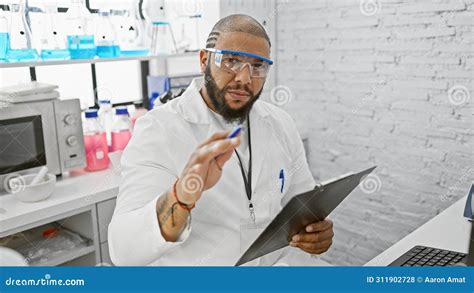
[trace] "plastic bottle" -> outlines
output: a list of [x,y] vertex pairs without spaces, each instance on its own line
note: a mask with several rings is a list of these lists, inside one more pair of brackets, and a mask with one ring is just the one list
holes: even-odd
[[95,35],[97,47],[97,56],[104,58],[111,58],[120,56],[120,48],[117,42],[117,38],[114,27],[113,28],[112,24],[109,11],[100,11],[97,20]]
[[99,108],[98,113],[99,117],[99,121],[106,133],[107,141],[108,146],[111,147],[111,131],[112,131],[114,115],[112,105],[110,100],[105,99],[103,100],[99,100]]
[[88,171],[95,171],[102,170],[108,168],[109,162],[108,149],[106,135],[98,120],[98,110],[87,110],[85,114],[86,119],[85,119],[83,127],[84,131],[84,141],[85,145],[87,166],[86,169]]
[[128,111],[126,107],[116,107],[116,117],[112,132],[112,144],[111,151],[117,151],[125,149],[131,137],[131,123]]
[[94,58],[96,54],[96,50],[94,36],[92,30],[92,17],[85,5],[84,0],[72,0],[72,3],[65,15],[65,23],[67,31],[67,36],[68,48],[72,59],[90,59]]

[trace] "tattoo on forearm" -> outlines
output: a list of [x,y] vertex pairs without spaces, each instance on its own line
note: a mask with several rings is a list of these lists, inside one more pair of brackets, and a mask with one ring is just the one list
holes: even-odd
[[169,205],[169,201],[168,197],[165,195],[161,198],[160,198],[157,204],[157,213],[159,218],[159,222],[162,226],[166,224],[166,223],[169,219],[171,216],[171,226],[174,227],[176,226],[175,211],[177,207],[180,204],[177,202],[173,203],[170,207]]
[[159,217],[160,216],[163,214],[163,213],[165,209],[168,204],[168,197],[167,195],[163,195],[158,201],[157,213]]
[[174,211],[176,207],[174,203],[166,212],[162,219],[163,223],[163,224],[167,222],[170,217],[171,217],[172,223],[172,227],[175,227],[174,215]]

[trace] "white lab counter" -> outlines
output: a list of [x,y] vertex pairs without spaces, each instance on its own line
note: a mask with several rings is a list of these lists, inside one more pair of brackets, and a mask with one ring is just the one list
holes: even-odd
[[91,254],[76,264],[87,265],[92,265],[105,262],[109,263],[107,239],[107,228],[113,213],[120,180],[120,167],[119,163],[120,155],[116,153],[108,169],[102,171],[92,172],[78,171],[58,179],[54,193],[46,200],[34,203],[26,203],[19,201],[13,194],[0,195],[0,239],[21,232],[36,228],[44,229],[48,224],[55,223],[71,230],[90,240],[90,244],[79,251],[72,251],[44,264],[35,265],[55,265],[66,264],[80,257]]
[[471,223],[467,219],[463,217],[463,212],[467,197],[462,198],[438,215],[411,233],[382,253],[367,263],[366,266],[387,266],[403,254],[416,245],[420,245],[466,253],[468,252],[471,227]]

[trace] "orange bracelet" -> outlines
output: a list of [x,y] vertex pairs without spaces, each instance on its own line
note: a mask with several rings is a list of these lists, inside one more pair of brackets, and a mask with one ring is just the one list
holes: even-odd
[[178,198],[176,189],[176,185],[178,181],[179,177],[174,183],[173,186],[173,195],[180,207],[181,207],[189,212],[195,207],[195,203],[191,204],[193,205],[188,205],[184,203],[181,202]]

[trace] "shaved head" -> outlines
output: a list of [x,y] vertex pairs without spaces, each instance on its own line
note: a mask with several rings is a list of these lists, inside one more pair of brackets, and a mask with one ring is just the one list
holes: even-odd
[[206,48],[214,48],[218,39],[223,33],[238,32],[247,33],[258,37],[263,38],[268,42],[269,46],[271,46],[270,40],[264,28],[258,21],[251,17],[247,15],[241,14],[234,14],[225,17],[219,20],[214,26],[210,33],[206,42]]

